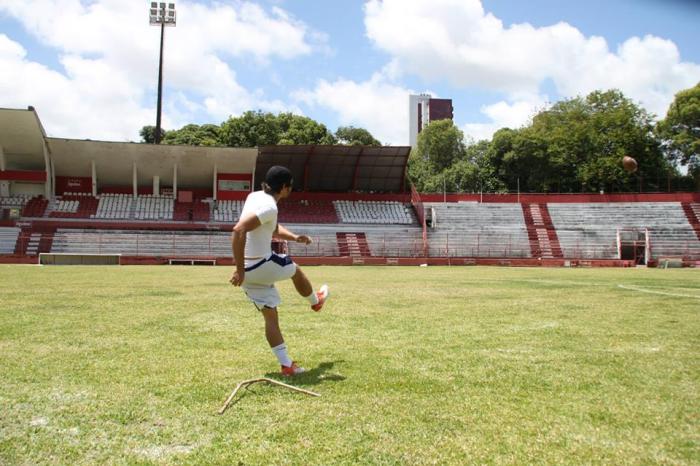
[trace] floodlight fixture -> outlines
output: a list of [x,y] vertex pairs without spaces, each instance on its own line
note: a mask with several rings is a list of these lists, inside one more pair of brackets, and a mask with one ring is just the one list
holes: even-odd
[[160,53],[159,62],[158,85],[157,116],[154,140],[155,144],[160,144],[161,136],[161,119],[162,97],[162,80],[163,58],[164,30],[165,26],[176,26],[176,12],[174,3],[158,2],[151,2],[149,12],[149,21],[152,26],[160,26],[161,30],[160,41]]
[[176,26],[176,11],[174,3],[156,2],[151,2],[149,14],[149,20],[151,25]]

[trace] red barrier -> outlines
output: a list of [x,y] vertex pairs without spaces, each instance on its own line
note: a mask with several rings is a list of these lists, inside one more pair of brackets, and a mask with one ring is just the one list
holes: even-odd
[[8,255],[0,255],[0,264],[37,264],[38,260],[37,256],[30,256]]
[[0,180],[22,181],[42,183],[40,182],[46,182],[47,173],[44,171],[36,171],[14,170],[0,170]]

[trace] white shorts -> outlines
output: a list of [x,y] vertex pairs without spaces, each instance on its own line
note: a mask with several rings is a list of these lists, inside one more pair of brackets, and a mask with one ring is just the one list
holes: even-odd
[[255,304],[258,309],[262,309],[262,307],[275,308],[280,304],[281,300],[280,295],[274,285],[275,282],[291,278],[296,272],[297,267],[290,257],[286,255],[273,253],[269,256],[246,267],[244,279],[242,287],[249,299]]

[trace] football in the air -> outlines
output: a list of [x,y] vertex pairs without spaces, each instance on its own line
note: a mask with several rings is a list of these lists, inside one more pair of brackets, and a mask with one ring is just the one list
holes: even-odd
[[635,159],[629,156],[624,156],[622,160],[622,163],[625,170],[631,173],[632,173],[636,171],[638,167],[637,163]]

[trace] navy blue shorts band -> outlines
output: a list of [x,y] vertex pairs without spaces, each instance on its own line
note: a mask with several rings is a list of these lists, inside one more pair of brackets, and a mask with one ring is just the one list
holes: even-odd
[[276,255],[278,254],[273,253],[270,257],[266,259],[262,259],[262,260],[244,269],[247,272],[251,271],[259,267],[268,261],[271,261],[282,267],[292,264],[292,259],[288,256],[283,257]]

